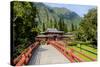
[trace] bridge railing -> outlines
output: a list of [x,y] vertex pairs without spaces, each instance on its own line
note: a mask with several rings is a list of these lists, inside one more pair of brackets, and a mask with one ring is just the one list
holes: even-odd
[[66,50],[66,48],[65,47],[60,44],[62,43],[58,43],[55,41],[48,41],[48,43],[52,45],[57,49],[66,57],[71,61],[69,62],[77,62],[75,61],[80,62],[84,62],[84,60],[77,56],[70,50]]
[[39,45],[39,42],[35,42],[35,43],[31,45],[22,52],[18,57],[13,60],[13,64],[16,66],[26,65],[29,61],[32,55],[32,51],[36,49]]
[[[83,53],[76,50],[72,48],[69,48],[73,51],[75,51],[84,56],[93,61],[95,61],[97,60]],[[64,45],[61,45],[63,44],[55,41],[56,43],[64,47]]]

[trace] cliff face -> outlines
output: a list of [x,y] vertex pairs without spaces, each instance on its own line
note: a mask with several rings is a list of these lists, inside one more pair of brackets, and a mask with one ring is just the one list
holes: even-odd
[[[72,30],[72,26],[73,26],[75,30],[78,26],[81,20],[81,17],[76,13],[66,8],[51,7],[48,6],[42,3],[36,3],[36,7],[38,11],[37,16],[39,20],[38,29],[39,27],[40,31],[43,31],[48,28],[57,28],[57,29],[65,31],[65,32],[70,31]],[[61,27],[62,24],[63,27]],[[63,29],[60,29],[61,28]]]

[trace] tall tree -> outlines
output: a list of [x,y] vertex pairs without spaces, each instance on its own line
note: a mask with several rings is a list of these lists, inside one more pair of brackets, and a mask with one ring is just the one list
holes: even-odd
[[74,24],[72,22],[71,27],[72,30],[70,31],[72,31],[76,30],[74,28]]
[[47,30],[45,28],[45,24],[43,22],[43,31]]
[[63,29],[63,24],[62,26],[63,21],[62,23],[62,18],[59,19],[59,25],[58,23],[59,27],[59,30],[62,31]]
[[68,28],[67,24],[68,23],[64,24],[64,32],[68,33],[66,32],[68,32]]
[[77,33],[77,38],[83,41],[90,41],[93,45],[97,46],[97,10],[98,9],[94,8],[90,10],[89,11],[84,17],[81,23]]
[[[27,2],[21,1],[14,1],[12,2],[11,3],[11,22],[13,29],[13,35],[12,33],[13,37],[13,45],[15,48],[16,49],[12,50],[12,58],[14,58],[20,54],[23,50],[24,49],[30,45],[27,43],[33,42],[36,35],[37,35],[38,31],[36,31],[37,23],[35,20],[37,11],[35,6],[34,3]],[[35,30],[32,29],[35,28]]]

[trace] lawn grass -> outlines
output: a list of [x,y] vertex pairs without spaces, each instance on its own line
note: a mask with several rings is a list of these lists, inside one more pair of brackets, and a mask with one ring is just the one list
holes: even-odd
[[74,49],[83,53],[91,57],[96,59],[97,57],[98,56],[94,54],[87,51],[81,49],[80,51],[80,48],[79,48],[75,46],[71,46],[71,48],[75,48]]
[[90,59],[86,57],[81,54],[77,53],[79,52],[74,51],[75,56],[76,55],[85,61],[89,61],[87,62],[92,61]]
[[[77,56],[85,61],[90,62],[88,61],[93,61],[79,53],[75,51],[72,52],[76,55],[77,55]],[[71,46],[67,46],[67,48],[65,49],[70,50],[70,48],[74,48],[76,50],[80,51],[79,48],[75,47],[77,48]]]
[[[81,45],[81,48],[85,49],[92,52],[97,54],[97,49],[84,45]],[[79,47],[80,47],[80,45],[76,45]]]

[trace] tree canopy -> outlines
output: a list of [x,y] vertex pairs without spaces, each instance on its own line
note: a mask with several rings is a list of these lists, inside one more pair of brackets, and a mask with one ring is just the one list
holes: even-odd
[[91,9],[89,11],[84,17],[80,24],[78,31],[76,31],[76,36],[78,37],[75,37],[79,40],[84,41],[89,41],[93,44],[97,46],[97,9],[95,8]]
[[14,45],[13,53],[13,57],[15,57],[23,51],[23,49],[24,49],[29,46],[30,43],[34,42],[34,39],[37,34],[38,34],[39,30],[37,29],[36,14],[37,11],[35,6],[34,3],[29,2],[25,2],[21,1],[22,2],[18,1],[14,1],[12,2],[11,3],[11,12],[12,10],[11,15],[11,22],[13,30],[13,35],[12,33],[13,37],[13,47]]

